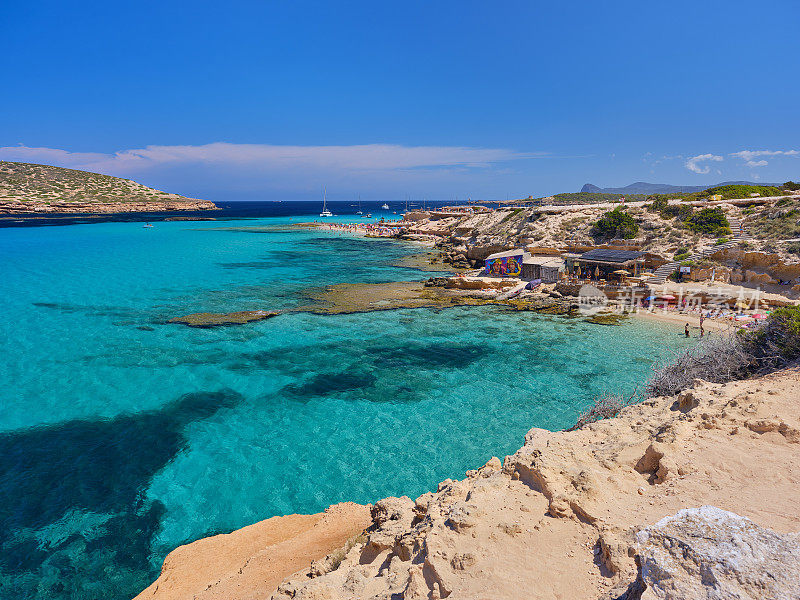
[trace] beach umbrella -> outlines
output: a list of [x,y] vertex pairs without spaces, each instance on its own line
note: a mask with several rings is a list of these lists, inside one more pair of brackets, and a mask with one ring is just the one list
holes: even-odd
[[600,274],[599,270],[599,266],[598,265],[595,269],[595,270],[594,274],[596,278],[599,278],[599,274]]
[[645,273],[640,273],[640,277],[652,277],[654,274],[650,272],[643,272]]
[[579,265],[577,268],[577,277],[580,278],[581,276],[581,268]]
[[673,295],[662,295],[658,297],[659,299],[668,300],[674,300],[677,298]]
[[624,275],[629,275],[630,273],[629,271],[622,269],[616,271],[614,271],[613,274]]

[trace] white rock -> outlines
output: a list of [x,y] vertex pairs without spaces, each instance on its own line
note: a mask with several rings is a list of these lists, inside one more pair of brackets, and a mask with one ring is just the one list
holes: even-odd
[[743,600],[800,599],[800,534],[782,534],[760,527],[748,519],[712,506],[698,508],[685,509],[636,534],[641,579],[647,587],[641,596],[642,600],[656,599],[675,600],[695,599],[712,600],[732,599]]

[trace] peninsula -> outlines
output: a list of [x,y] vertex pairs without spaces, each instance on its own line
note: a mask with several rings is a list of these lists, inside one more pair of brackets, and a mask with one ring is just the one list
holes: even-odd
[[0,215],[13,215],[17,217],[46,214],[96,214],[143,212],[190,211],[215,210],[217,205],[209,201],[190,198],[154,189],[134,181],[101,174],[47,165],[16,162],[0,161]]

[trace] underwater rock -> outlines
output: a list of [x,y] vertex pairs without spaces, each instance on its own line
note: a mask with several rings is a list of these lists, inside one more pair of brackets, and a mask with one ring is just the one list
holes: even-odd
[[277,316],[278,312],[258,310],[259,311],[242,311],[227,313],[195,313],[170,319],[168,323],[177,323],[198,328],[207,328],[221,326],[236,325],[263,320]]

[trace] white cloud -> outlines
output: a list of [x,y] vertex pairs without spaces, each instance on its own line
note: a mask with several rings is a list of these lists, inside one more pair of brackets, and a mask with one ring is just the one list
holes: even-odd
[[122,150],[112,154],[73,152],[53,148],[11,147],[0,147],[0,159],[10,160],[40,162],[116,175],[138,173],[160,167],[184,165],[210,165],[252,168],[263,170],[279,169],[375,171],[454,167],[473,168],[487,168],[495,163],[528,158],[541,158],[546,154],[524,154],[504,149],[461,147],[457,146],[405,146],[389,144],[372,144],[345,146],[287,146],[260,144],[238,144],[217,142],[203,145],[149,146],[144,148]]
[[706,165],[702,166],[698,163],[709,161],[722,162],[724,157],[708,153],[691,157],[686,161],[685,165],[687,169],[695,173],[702,174],[707,174],[711,171],[710,166]]
[[800,155],[800,151],[796,150],[779,151],[759,150],[755,151],[749,150],[742,150],[742,151],[731,153],[731,156],[735,156],[745,161],[745,164],[750,167],[760,167],[768,165],[768,161],[763,159],[759,160],[754,160],[758,157],[769,156],[796,156]]

